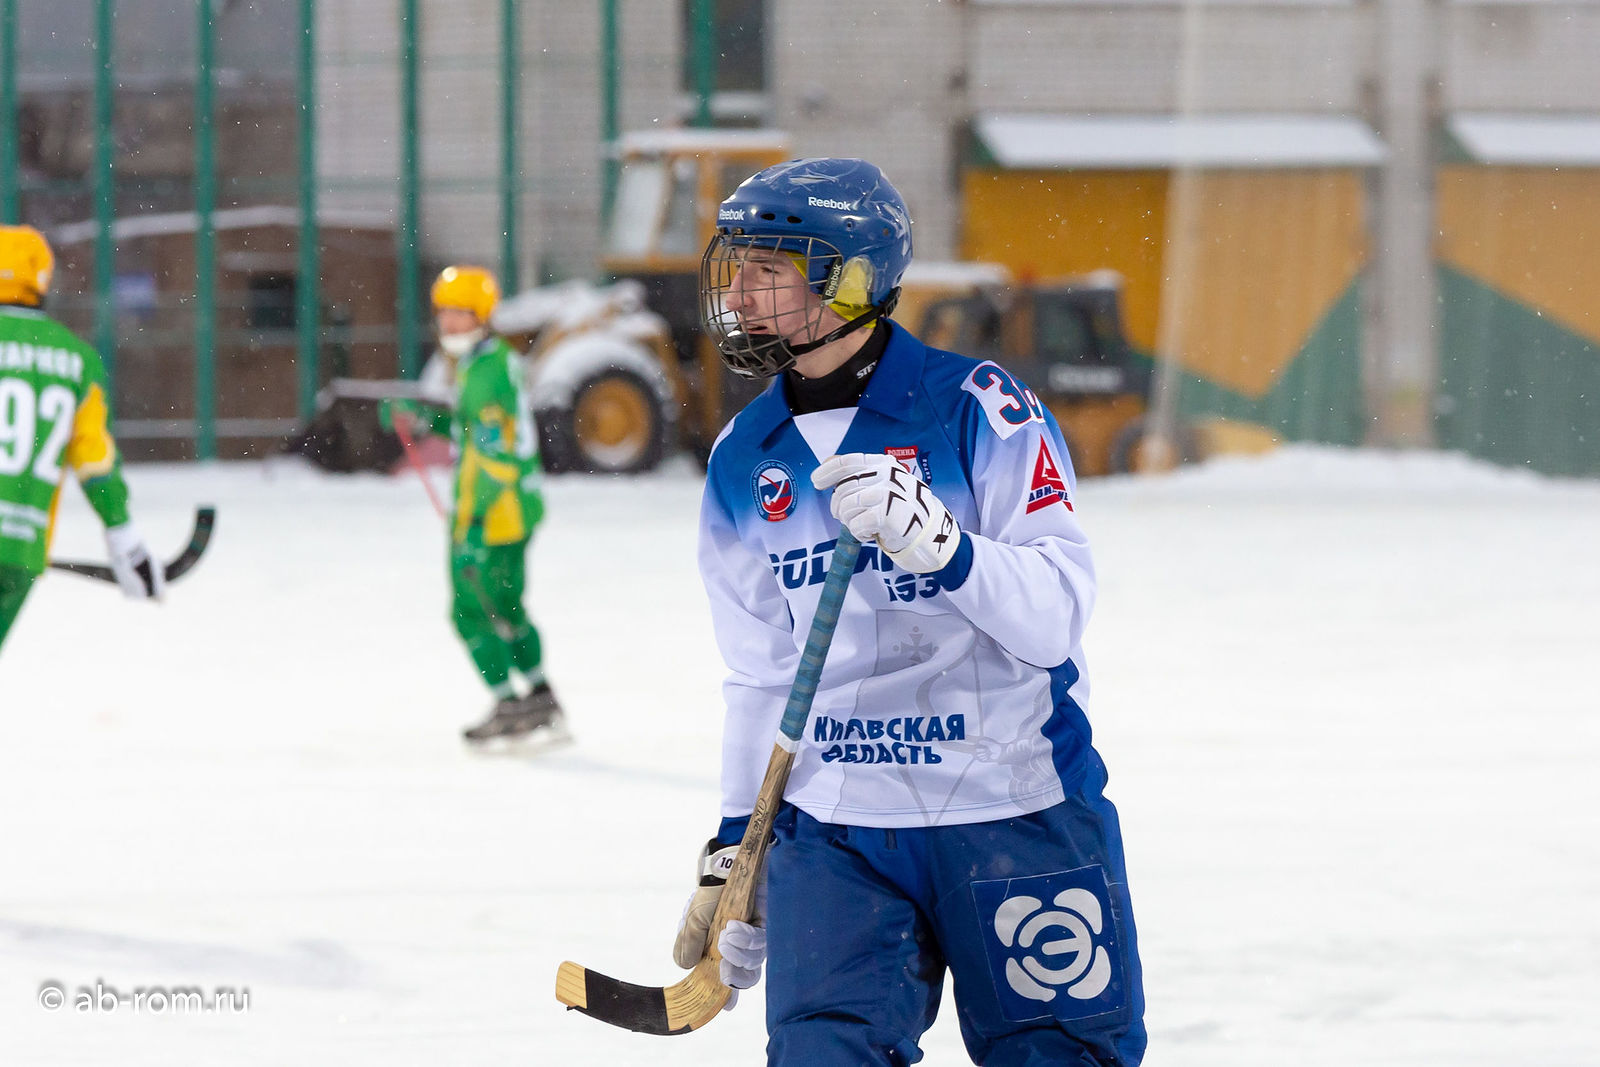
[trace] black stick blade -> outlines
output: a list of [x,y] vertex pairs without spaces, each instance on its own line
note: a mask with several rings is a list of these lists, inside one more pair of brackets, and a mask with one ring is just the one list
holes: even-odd
[[717,978],[717,963],[713,960],[704,960],[686,977],[670,987],[650,987],[619,981],[571,962],[565,962],[558,968],[556,995],[560,1002],[604,1023],[637,1032],[659,1036],[683,1034],[702,1026],[716,1016],[728,999],[729,991]]
[[[215,524],[215,508],[211,506],[197,507],[193,529],[189,542],[179,554],[163,566],[163,573],[168,583],[174,582],[188,572],[199,560],[208,546]],[[90,562],[53,560],[48,564],[51,568],[111,583],[117,581],[112,568],[108,565]]]
[[177,580],[190,570],[203,554],[208,546],[215,525],[216,511],[213,506],[202,506],[197,508],[193,530],[189,542],[179,555],[165,565],[164,576],[169,583]]

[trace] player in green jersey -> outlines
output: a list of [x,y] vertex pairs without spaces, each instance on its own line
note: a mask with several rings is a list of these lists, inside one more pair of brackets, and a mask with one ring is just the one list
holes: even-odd
[[[495,700],[488,718],[463,732],[469,742],[539,731],[553,738],[565,735],[562,712],[544,675],[540,635],[523,604],[527,552],[532,535],[544,512],[538,432],[524,380],[522,358],[507,342],[489,332],[488,321],[500,295],[494,276],[479,266],[451,266],[442,272],[430,292],[440,348],[424,377],[447,377],[454,383],[454,411],[391,404],[390,418],[420,420],[436,432],[452,434],[457,456],[454,497],[450,515],[452,622]],[[512,672],[522,675],[527,690],[518,691]]]
[[42,311],[54,268],[54,257],[44,237],[30,226],[0,226],[0,645],[4,640],[36,578],[45,570],[65,470],[74,470],[90,503],[104,523],[107,548],[118,584],[129,597],[159,599],[164,591],[164,576],[128,516],[128,491],[116,446],[108,428],[109,411],[104,367],[96,351]]

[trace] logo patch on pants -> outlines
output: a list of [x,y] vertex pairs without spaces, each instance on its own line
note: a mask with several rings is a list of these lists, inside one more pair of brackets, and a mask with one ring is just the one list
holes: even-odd
[[1013,1022],[1052,1016],[1064,1020],[1084,1018],[1116,1010],[1124,1005],[1125,991],[1115,918],[1103,867],[1093,866],[1031,877],[977,882],[971,884],[993,979],[1004,1017]]

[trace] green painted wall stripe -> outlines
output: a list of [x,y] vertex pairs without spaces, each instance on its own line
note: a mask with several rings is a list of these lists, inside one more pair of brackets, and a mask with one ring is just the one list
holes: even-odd
[[[1600,476],[1600,346],[1525,305],[1460,272],[1442,266],[1437,270],[1440,302],[1437,438],[1440,448],[1460,451],[1493,462],[1560,476]],[[1182,377],[1179,411],[1189,421],[1213,415],[1268,427],[1285,440],[1354,446],[1365,439],[1361,378],[1361,304],[1359,282],[1350,287],[1324,317],[1295,358],[1265,395],[1254,398],[1192,374]]]
[[1349,286],[1313,330],[1298,353],[1267,393],[1255,398],[1191,373],[1182,376],[1178,406],[1181,417],[1192,421],[1210,415],[1269,427],[1284,440],[1346,445],[1360,445],[1364,437],[1363,398],[1361,384],[1361,360],[1362,342],[1360,281]]
[[1600,476],[1600,347],[1531,308],[1460,272],[1441,266],[1437,272],[1441,300],[1439,414],[1436,422],[1439,445],[1499,463],[1556,475]]

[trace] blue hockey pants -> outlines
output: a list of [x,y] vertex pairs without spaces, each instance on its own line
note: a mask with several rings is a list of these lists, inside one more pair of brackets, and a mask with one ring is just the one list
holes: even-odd
[[935,1019],[947,970],[952,977],[962,1036],[974,1063],[1006,1067],[1136,1067],[1146,1047],[1141,974],[1116,811],[1096,790],[1030,815],[993,822],[926,828],[864,828],[822,823],[789,806],[780,812],[769,862],[767,1017],[769,1065],[846,1067],[913,1064],[922,1058],[917,1041]]

